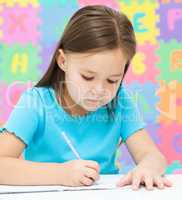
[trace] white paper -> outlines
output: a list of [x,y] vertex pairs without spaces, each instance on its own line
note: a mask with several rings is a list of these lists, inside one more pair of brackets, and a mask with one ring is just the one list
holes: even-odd
[[0,194],[3,193],[10,192],[8,193],[23,192],[36,192],[34,193],[42,192],[53,191],[57,192],[70,191],[89,190],[102,190],[117,189],[116,184],[117,181],[119,180],[117,175],[104,175],[106,176],[101,176],[100,180],[99,180],[94,184],[90,186],[75,187],[59,186],[10,186],[0,185]]
[[88,190],[105,190],[118,189],[120,188],[117,188],[116,184],[119,180],[120,176],[116,175],[103,175],[105,176],[101,176],[101,178],[92,185],[90,186],[73,187],[64,187],[63,185],[62,189],[65,191],[70,190],[68,191]]
[[[0,200],[56,200],[64,199],[69,200],[78,200],[76,199],[83,200],[106,200],[117,199],[138,200],[159,200],[163,199],[167,200],[171,200],[171,198],[175,200],[180,198],[182,195],[182,190],[181,192],[182,184],[182,175],[171,175],[166,177],[173,182],[173,187],[171,188],[167,188],[163,190],[155,189],[152,191],[148,191],[143,187],[139,189],[141,190],[136,191],[132,191],[131,186],[126,186],[121,188],[111,189],[110,188],[114,186],[118,182],[121,177],[121,175],[115,176],[112,175],[110,176],[107,175],[101,176],[101,178],[96,185],[91,187],[108,187],[108,190],[88,190],[88,189],[84,191],[68,191],[63,192],[64,187],[65,188],[69,188],[71,187],[53,186],[36,186],[30,187],[32,186],[24,187],[19,187],[20,191],[29,188],[31,191],[36,189],[40,190],[41,189],[61,189],[61,191],[59,192],[36,193],[9,195],[0,195]],[[13,187],[11,189],[15,189],[18,187]],[[79,189],[76,186],[75,190]],[[0,188],[2,188],[1,185]]]
[[59,186],[14,186],[0,185],[0,194],[3,193],[10,192],[14,193],[15,192],[31,192],[36,191],[34,192],[38,191],[36,192],[41,191],[46,191],[61,190],[61,187]]

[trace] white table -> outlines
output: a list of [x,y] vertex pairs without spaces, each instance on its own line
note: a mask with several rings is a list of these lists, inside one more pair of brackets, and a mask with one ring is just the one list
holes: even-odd
[[[132,191],[131,186],[127,186],[122,188],[117,189],[105,190],[97,190],[75,191],[53,192],[43,193],[23,194],[1,195],[0,196],[0,200],[55,200],[64,200],[62,199],[69,200],[115,200],[119,199],[124,200],[171,200],[178,200],[182,199],[182,175],[177,174],[179,175],[167,175],[168,179],[172,181],[173,185],[173,187],[164,189],[165,190],[160,190],[156,188],[152,191],[147,191],[143,186],[140,190],[136,191]],[[121,175],[104,175],[106,176],[101,176],[101,180],[103,180],[111,184],[114,184],[120,179]]]

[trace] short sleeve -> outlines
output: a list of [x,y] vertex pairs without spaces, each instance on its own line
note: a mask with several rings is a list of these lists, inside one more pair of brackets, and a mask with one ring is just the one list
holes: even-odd
[[145,128],[146,125],[143,119],[139,106],[137,102],[137,98],[135,98],[135,95],[134,95],[129,91],[123,87],[121,87],[118,97],[118,104],[120,112],[119,113],[119,117],[122,119],[120,120],[121,126],[121,136],[123,143],[124,141],[125,143],[128,138],[130,136],[141,129]]
[[23,93],[18,101],[18,102],[13,109],[8,119],[3,128],[0,129],[0,132],[2,132],[5,130],[6,130],[14,134],[20,139],[27,145],[30,143],[33,137],[33,136],[37,130],[38,126],[38,121],[39,116],[37,111],[36,108],[38,105],[38,103],[37,98],[33,89],[28,89]]

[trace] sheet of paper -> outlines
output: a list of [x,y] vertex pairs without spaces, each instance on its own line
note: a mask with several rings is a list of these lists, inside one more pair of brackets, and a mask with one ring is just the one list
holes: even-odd
[[3,193],[10,192],[14,193],[12,192],[24,192],[39,191],[52,191],[61,190],[60,186],[12,186],[4,185],[0,185],[0,194]]
[[101,190],[117,189],[116,186],[117,181],[119,180],[117,175],[103,175],[105,176],[101,176],[100,179],[91,186],[74,187],[58,186],[6,186],[0,185],[0,195],[1,193],[10,192],[41,192],[53,191],[57,192],[66,191],[72,191],[77,190],[75,191],[82,190]]
[[84,190],[104,190],[117,189],[117,188],[116,184],[120,177],[117,175],[103,175],[105,176],[101,176],[99,180],[92,185],[90,186],[74,187],[63,187],[61,188],[65,191]]
[[[35,200],[53,200],[51,199],[58,200],[62,199],[71,200],[76,199],[83,200],[87,199],[88,200],[107,200],[116,199],[139,200],[159,200],[163,199],[167,200],[171,200],[171,197],[174,197],[173,200],[176,197],[181,197],[182,195],[181,189],[182,181],[182,175],[171,175],[166,178],[169,178],[172,182],[173,180],[173,187],[171,188],[167,188],[163,190],[156,189],[152,191],[148,191],[144,188],[143,187],[138,191],[132,191],[131,186],[127,186],[123,188],[119,189],[111,189],[100,191],[102,190],[98,190],[92,191],[94,190],[77,191],[63,192],[62,190],[59,192],[35,193],[26,194],[10,195],[0,195],[0,200]],[[115,176],[110,176],[110,178],[107,174],[107,176],[101,176],[101,179],[97,182],[102,185],[103,184],[109,186],[109,188],[113,186],[121,177],[121,175]],[[40,189],[44,189],[46,188],[50,189],[55,188],[62,189],[65,187],[57,186],[39,186],[41,187],[33,186],[32,188],[28,186],[29,188],[34,190],[36,188],[40,190]],[[20,189],[27,189],[27,187],[20,187]],[[98,185],[93,186],[98,188]]]

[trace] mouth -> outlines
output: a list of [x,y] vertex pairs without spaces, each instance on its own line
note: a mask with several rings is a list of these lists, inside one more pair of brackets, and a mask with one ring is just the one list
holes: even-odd
[[97,103],[101,101],[98,100],[89,99],[85,100],[90,102]]
[[88,99],[86,100],[96,102],[100,101],[101,100],[95,99]]
[[86,102],[90,103],[88,104],[98,105],[102,102],[100,100],[86,99]]

